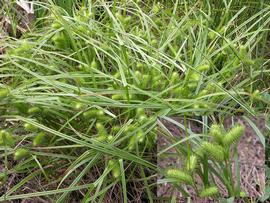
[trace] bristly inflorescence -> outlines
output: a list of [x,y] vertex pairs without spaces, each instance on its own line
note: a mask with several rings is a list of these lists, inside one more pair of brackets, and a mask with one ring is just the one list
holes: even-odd
[[219,191],[217,187],[215,186],[210,186],[212,187],[208,187],[201,191],[199,195],[201,197],[211,197],[215,196],[219,194]]
[[224,146],[230,146],[232,144],[236,143],[240,138],[243,135],[244,131],[244,127],[241,125],[237,124],[226,133],[223,139],[223,142]]
[[[205,163],[207,168],[210,164],[209,160],[211,160],[216,166],[221,165],[221,171],[227,178],[229,169],[226,167],[229,162],[231,150],[230,151],[230,146],[237,143],[244,132],[244,127],[239,124],[235,125],[230,129],[226,131],[223,125],[217,124],[213,124],[210,128],[209,135],[211,136],[209,140],[206,136],[205,140],[200,143],[196,149],[192,149],[190,154],[186,156],[185,165],[180,169],[168,169],[166,172],[166,177],[174,180],[178,183],[193,186],[196,179],[196,175],[202,176],[205,172]],[[205,198],[210,197],[218,197],[220,194],[217,186],[210,184],[204,184],[201,190],[196,186],[199,197]],[[206,169],[207,176],[209,175],[209,171]]]
[[212,143],[208,142],[203,142],[202,144],[202,148],[203,148],[205,153],[209,154],[214,160],[219,161],[224,161],[225,156],[224,149],[223,147],[217,144]]
[[222,144],[223,143],[224,133],[225,135],[224,129],[221,125],[215,124],[213,124],[210,129],[210,134],[218,144]]
[[192,185],[193,183],[193,179],[191,175],[187,172],[179,169],[168,169],[166,174],[168,178],[174,179],[178,181],[178,183],[183,183]]

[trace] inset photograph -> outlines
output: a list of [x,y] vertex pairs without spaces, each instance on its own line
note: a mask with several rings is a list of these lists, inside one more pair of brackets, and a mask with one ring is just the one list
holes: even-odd
[[159,121],[159,127],[160,133],[158,137],[157,146],[158,155],[157,155],[159,174],[158,178],[157,195],[163,201],[187,202],[187,197],[196,203],[205,202],[218,202],[224,198],[234,198],[234,202],[241,202],[248,198],[257,199],[264,195],[265,187],[265,139],[266,127],[264,117],[250,118],[244,116],[220,118],[203,116],[205,117],[190,117],[173,118],[165,117]]

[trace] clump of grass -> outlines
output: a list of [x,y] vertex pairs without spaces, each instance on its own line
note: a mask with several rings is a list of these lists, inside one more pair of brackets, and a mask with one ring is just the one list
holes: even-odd
[[[24,197],[50,195],[53,202],[67,200],[72,191],[77,191],[84,188],[82,201],[104,201],[107,192],[116,185],[122,188],[120,192],[127,202],[127,183],[139,181],[145,190],[145,195],[150,202],[154,202],[154,175],[157,171],[155,161],[156,154],[155,147],[157,132],[157,118],[166,115],[211,115],[215,113],[241,113],[256,114],[269,108],[267,70],[268,61],[264,59],[267,50],[261,48],[267,39],[269,20],[269,8],[256,1],[243,8],[244,2],[229,2],[223,1],[213,4],[208,0],[202,2],[192,1],[186,3],[166,1],[94,1],[51,1],[47,2],[33,1],[37,18],[33,28],[19,39],[12,38],[16,35],[16,18],[12,18],[14,35],[0,39],[6,52],[0,56],[0,106],[1,120],[11,134],[1,134],[1,150],[5,152],[0,158],[5,158],[5,170],[7,174],[15,172],[23,174],[28,179],[34,180],[36,175],[41,176],[41,185],[57,184],[57,189],[28,195]],[[206,156],[202,152],[200,156],[193,154],[187,159],[185,169],[192,175],[198,168],[198,162]],[[12,193],[22,191],[26,181],[13,186],[1,200],[9,200],[23,198]],[[208,150],[224,142],[228,145],[238,140],[229,134],[225,140],[218,134],[213,135],[216,141],[207,147]],[[16,158],[15,165],[9,166],[7,161],[17,149],[28,150],[22,158]],[[84,182],[97,167],[100,167],[100,176],[91,182],[91,187]],[[12,7],[0,2],[3,8],[0,12],[11,17],[16,14]],[[56,171],[63,171],[58,179],[52,178]],[[64,190],[60,189],[65,181],[69,184]],[[115,168],[107,158],[113,160]],[[31,177],[32,171],[38,172]],[[66,181],[70,177],[71,182]],[[116,178],[110,179],[111,175]]]

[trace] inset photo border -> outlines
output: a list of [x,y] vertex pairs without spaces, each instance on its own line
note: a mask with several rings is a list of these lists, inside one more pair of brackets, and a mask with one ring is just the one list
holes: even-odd
[[263,116],[250,118],[245,116],[228,117],[216,119],[217,116],[186,117],[186,116],[174,118],[164,117],[158,121],[159,134],[157,140],[157,163],[159,172],[157,184],[157,197],[167,201],[173,199],[177,202],[187,202],[187,197],[196,203],[205,202],[216,202],[217,199],[228,198],[235,198],[236,202],[245,201],[246,198],[257,199],[262,198],[265,192],[266,177],[265,176],[265,139],[267,132],[266,120]]

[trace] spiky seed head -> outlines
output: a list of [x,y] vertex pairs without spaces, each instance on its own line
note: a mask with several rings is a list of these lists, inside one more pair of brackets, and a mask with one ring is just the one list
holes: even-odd
[[144,115],[145,115],[145,109],[143,108],[137,108],[136,111],[136,116],[139,116],[137,117]]
[[74,109],[77,110],[81,110],[85,107],[83,103],[79,102],[75,102],[74,105]]
[[15,145],[15,141],[12,134],[11,133],[4,130],[1,130],[0,133],[0,146],[6,145],[10,147],[14,147]]
[[28,149],[20,148],[21,149],[17,149],[14,154],[14,160],[20,160],[29,156],[30,155],[30,151]]
[[242,198],[247,197],[247,193],[246,195],[245,191],[240,191],[239,196]]
[[107,137],[107,141],[109,142],[113,140],[114,136],[110,135]]
[[28,109],[28,114],[36,114],[40,112],[42,110],[38,107],[32,107]]
[[112,100],[120,100],[124,99],[123,95],[119,94],[115,94],[111,96]]
[[121,127],[119,125],[115,125],[113,126],[112,127],[110,132],[113,134],[116,134],[120,131]]
[[116,179],[120,176],[121,172],[119,164],[117,160],[111,159],[113,160],[109,160],[108,165],[110,167],[112,167],[112,171],[111,172],[114,178],[116,178]]
[[171,82],[174,84],[176,84],[179,79],[179,75],[178,72],[174,71],[171,76]]
[[46,132],[41,132],[37,134],[33,140],[32,144],[33,144],[34,147],[39,146],[44,146],[46,145],[48,140],[46,139],[48,138],[46,134],[44,133]]
[[198,72],[199,70],[200,72],[209,70],[210,66],[207,64],[203,64],[197,67]]
[[210,129],[210,134],[214,139],[217,143],[222,144],[223,138],[223,130],[222,126],[217,124],[213,124]]
[[96,128],[99,130],[104,130],[104,125],[101,123],[96,123]]
[[254,96],[258,96],[260,93],[260,89],[259,91],[258,89],[254,91],[253,94]]
[[145,123],[147,121],[147,117],[145,115],[141,115],[140,117],[139,115],[138,121],[141,123]]
[[130,151],[134,150],[134,149],[136,145],[136,137],[134,136],[132,136],[129,141],[128,146],[128,150]]
[[94,59],[91,63],[91,68],[96,69],[98,68],[98,65],[96,61]]
[[103,116],[104,115],[104,111],[100,109],[96,111],[96,116],[99,117]]
[[29,123],[25,123],[24,126],[25,130],[31,132],[37,131],[39,129],[37,127]]
[[220,193],[219,192],[219,191],[217,187],[215,186],[210,187],[206,188],[200,192],[199,196],[202,197],[212,197]]
[[105,136],[106,138],[107,132],[107,131],[105,127],[102,123],[97,122],[96,124],[96,128],[98,132],[99,136]]
[[96,118],[97,110],[98,109],[91,109],[83,113],[84,118],[88,119],[89,118]]
[[139,130],[137,133],[137,139],[139,143],[140,143],[144,142],[145,138],[145,134],[144,134],[143,130]]
[[190,159],[187,159],[186,165],[186,169],[191,172],[192,172],[196,169],[197,165],[197,156],[196,155],[192,155],[188,158]]
[[205,150],[204,152],[204,150],[201,146],[197,148],[194,152],[196,154],[198,159],[200,159],[204,157]]
[[143,63],[139,62],[136,64],[136,66],[138,69],[142,69],[144,67]]
[[215,144],[207,142],[203,142],[202,145],[202,147],[206,153],[210,155],[214,160],[219,161],[223,161],[225,158],[224,150],[223,147],[217,144]]
[[176,180],[180,183],[190,184],[191,185],[193,184],[193,180],[191,176],[192,175],[188,175],[190,174],[182,170],[178,169],[168,169],[166,174],[168,178],[171,178]]
[[238,124],[236,125],[232,128],[229,131],[224,137],[223,140],[224,145],[226,146],[230,146],[232,144],[237,142],[243,134],[244,132],[244,126]]

